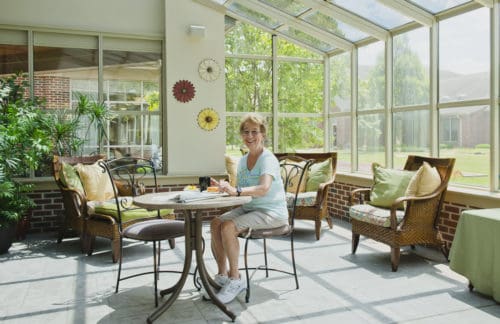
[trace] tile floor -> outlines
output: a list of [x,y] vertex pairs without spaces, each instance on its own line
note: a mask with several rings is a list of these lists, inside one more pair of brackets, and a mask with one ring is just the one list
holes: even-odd
[[[414,251],[404,250],[398,272],[390,272],[390,248],[371,240],[362,239],[356,255],[350,255],[350,225],[336,220],[333,230],[328,230],[325,223],[321,240],[315,241],[312,222],[299,222],[295,236],[297,265],[299,274],[300,290],[295,289],[292,277],[273,272],[268,279],[260,272],[255,273],[252,282],[252,294],[250,303],[244,303],[244,293],[228,305],[237,314],[236,323],[448,323],[500,323],[500,305],[490,298],[468,290],[466,279],[450,270],[444,257],[435,250],[419,247]],[[22,242],[15,243],[8,253],[0,256],[0,323],[145,323],[147,316],[154,310],[152,276],[142,276],[122,282],[118,294],[114,293],[117,268],[111,261],[108,240],[97,240],[96,253],[90,257],[80,254],[77,239],[67,239],[57,245],[54,235],[32,235]],[[189,277],[186,285],[178,300],[154,323],[215,323],[230,322],[229,318],[211,303],[203,300]],[[128,242],[124,255],[124,272],[150,269],[152,262],[152,247],[146,244]],[[183,239],[178,239],[176,249],[171,250],[164,244],[162,268],[181,269],[183,256]],[[289,241],[274,240],[268,247],[271,253],[270,262],[276,266],[286,266],[289,258]],[[254,264],[262,260],[261,242],[252,242],[250,262]],[[177,274],[162,274],[159,285],[165,287],[174,282]],[[207,264],[211,272],[216,265],[211,254],[206,253]]]

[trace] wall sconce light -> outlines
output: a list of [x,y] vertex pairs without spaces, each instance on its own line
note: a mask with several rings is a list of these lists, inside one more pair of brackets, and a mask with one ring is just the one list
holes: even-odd
[[189,35],[190,35],[197,38],[202,38],[205,36],[206,28],[205,26],[197,25],[190,25],[189,28]]

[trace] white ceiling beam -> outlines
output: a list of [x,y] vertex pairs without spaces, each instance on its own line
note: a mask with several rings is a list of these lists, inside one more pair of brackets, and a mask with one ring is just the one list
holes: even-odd
[[261,13],[278,21],[312,36],[326,43],[331,44],[346,51],[350,51],[354,46],[354,44],[340,37],[319,28],[300,19],[296,18],[268,5],[255,0],[242,0],[238,2],[251,9]]
[[302,0],[303,3],[319,11],[323,14],[330,16],[356,28],[369,35],[379,40],[384,41],[389,37],[389,32],[385,29],[342,8],[334,4],[320,0]]
[[473,0],[476,2],[488,8],[493,8],[494,2],[494,0]]
[[377,0],[382,4],[390,8],[395,10],[409,18],[416,21],[421,24],[427,27],[431,27],[436,20],[434,16],[430,13],[406,1],[396,0]]

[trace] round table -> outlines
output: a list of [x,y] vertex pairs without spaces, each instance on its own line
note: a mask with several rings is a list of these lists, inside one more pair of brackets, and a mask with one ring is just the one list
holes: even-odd
[[182,210],[184,214],[185,230],[185,259],[182,274],[178,282],[172,287],[160,292],[161,296],[171,293],[170,297],[151,314],[147,320],[150,323],[157,319],[164,311],[166,311],[177,298],[181,291],[189,274],[192,260],[192,251],[195,250],[196,260],[200,278],[203,286],[210,297],[213,303],[217,306],[234,321],[236,316],[222,303],[218,299],[212,287],[218,287],[213,281],[208,274],[203,260],[202,211],[207,209],[233,207],[239,206],[251,201],[251,197],[247,196],[241,196],[239,197],[215,194],[208,199],[198,200],[190,202],[180,202],[176,199],[182,191],[170,192],[152,193],[134,197],[134,204],[147,209],[167,209]]

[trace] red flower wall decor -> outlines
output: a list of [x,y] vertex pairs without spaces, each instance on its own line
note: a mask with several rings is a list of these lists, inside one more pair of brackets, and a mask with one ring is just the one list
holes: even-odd
[[173,89],[173,94],[176,99],[180,102],[188,102],[193,99],[195,94],[195,90],[194,86],[190,81],[186,80],[179,80],[174,84]]

